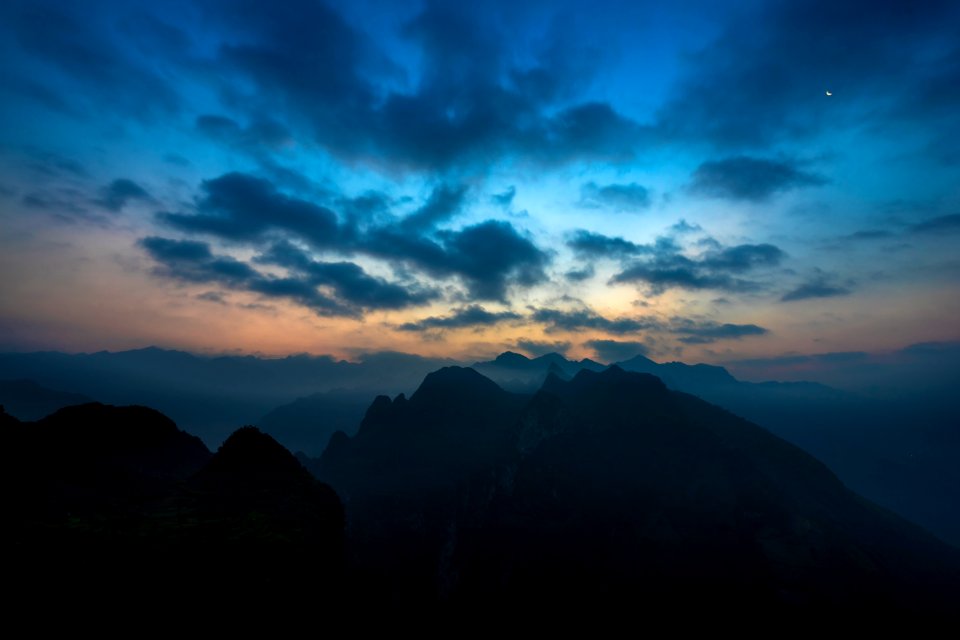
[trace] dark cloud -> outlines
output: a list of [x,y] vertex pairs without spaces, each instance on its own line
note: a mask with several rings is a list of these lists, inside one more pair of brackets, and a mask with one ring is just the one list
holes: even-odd
[[185,240],[176,240],[152,236],[141,239],[139,243],[156,260],[165,264],[183,262],[204,262],[214,259],[209,243]]
[[[696,54],[686,57],[687,65],[674,97],[661,108],[657,127],[666,138],[711,143],[721,149],[769,148],[779,141],[803,140],[828,128],[847,128],[911,122],[927,127],[931,121],[956,122],[949,105],[955,105],[958,73],[956,41],[953,28],[960,18],[960,6],[948,0],[933,0],[924,4],[922,10],[903,2],[807,0],[759,4],[750,17],[735,13],[720,37]],[[825,97],[825,90],[833,90],[834,97]]]
[[805,282],[781,296],[781,302],[788,302],[816,298],[824,298],[850,295],[852,291],[849,287],[838,283],[835,275],[818,270]]
[[682,235],[695,233],[704,231],[699,224],[690,224],[684,218],[669,227],[670,232],[677,235]]
[[563,331],[576,332],[586,330],[597,330],[619,335],[635,333],[658,326],[656,322],[646,318],[634,318],[624,317],[613,319],[607,318],[587,309],[571,310],[566,310],[547,308],[541,308],[533,311],[530,317],[532,321],[546,325],[548,332]]
[[174,240],[155,236],[141,239],[138,244],[159,264],[156,274],[186,282],[219,284],[233,289],[253,292],[267,297],[287,299],[311,309],[321,315],[357,316],[356,309],[342,304],[320,293],[315,286],[306,281],[289,277],[278,278],[264,275],[246,264],[231,257],[214,255],[208,243],[185,240]]
[[51,177],[59,177],[86,178],[90,176],[86,167],[75,159],[47,151],[34,148],[25,149],[25,155],[29,158],[26,164],[27,167],[36,172]]
[[148,202],[153,200],[149,193],[142,187],[130,179],[121,178],[113,181],[108,185],[104,186],[100,191],[100,197],[96,202],[102,207],[111,211],[117,212],[123,209],[129,201],[136,200]]
[[337,11],[314,2],[294,2],[282,13],[255,2],[221,17],[239,28],[247,36],[220,47],[221,60],[258,89],[261,96],[275,96],[278,104],[309,124],[314,141],[339,156],[392,167],[444,169],[468,166],[485,170],[494,162],[510,158],[549,164],[583,158],[616,161],[632,157],[643,129],[604,102],[574,102],[570,87],[578,86],[585,72],[578,60],[584,58],[569,38],[548,38],[546,52],[532,52],[539,64],[517,68],[510,54],[514,45],[495,12],[461,4],[430,3],[402,29],[401,36],[423,54],[416,87],[409,87],[404,76],[374,42],[347,23]]
[[699,323],[688,320],[679,320],[673,326],[672,331],[683,336],[677,339],[684,344],[709,344],[721,340],[737,340],[750,336],[758,336],[768,334],[769,330],[754,324],[745,324],[717,323],[713,322]]
[[502,323],[520,320],[522,316],[514,312],[507,311],[497,312],[491,312],[478,305],[471,305],[454,311],[450,316],[432,316],[413,322],[404,323],[397,328],[401,330],[416,332],[432,330],[472,328],[488,327]]
[[700,269],[696,262],[682,256],[674,256],[668,259],[659,259],[653,264],[639,263],[625,269],[613,278],[613,282],[624,283],[642,282],[648,285],[654,293],[660,293],[671,288],[700,289],[716,289],[732,291],[748,290],[754,286],[751,282],[733,278],[725,274],[718,274],[706,272]]
[[433,190],[426,203],[402,220],[400,224],[405,231],[420,231],[434,228],[438,224],[447,221],[462,210],[467,189],[464,185],[455,186],[441,185]]
[[42,104],[69,113],[76,113],[81,105],[83,110],[100,113],[105,109],[139,119],[174,113],[179,110],[181,102],[179,95],[165,79],[162,70],[166,61],[177,51],[166,48],[163,43],[140,40],[139,45],[145,56],[129,56],[119,43],[110,21],[91,19],[85,7],[68,3],[30,2],[26,3],[6,3],[2,17],[4,23],[14,33],[14,40],[23,52],[56,73],[44,73],[39,80],[30,78],[28,74],[36,69],[35,64],[21,64],[14,72],[14,86],[27,89],[26,96],[35,99],[40,98]]
[[[734,276],[759,269],[777,266],[787,254],[772,244],[744,244],[725,248],[713,238],[705,238],[694,244],[708,249],[694,258],[682,254],[682,248],[673,236],[661,236],[651,244],[642,245],[617,237],[608,236],[584,230],[577,230],[568,236],[567,244],[581,259],[619,259],[624,265],[622,271],[614,276],[613,283],[645,282],[655,294],[674,287],[692,289],[716,289],[734,291],[744,291],[758,288],[758,283]],[[697,230],[684,222],[678,224],[681,234]]]
[[692,192],[709,196],[736,200],[763,201],[780,192],[807,186],[823,185],[826,181],[821,176],[801,170],[791,161],[757,158],[745,156],[736,156],[719,160],[703,162],[695,171],[689,188]]
[[216,303],[221,304],[226,304],[226,299],[224,295],[220,292],[216,291],[208,291],[197,295],[196,297],[197,299]]
[[196,121],[196,128],[202,133],[215,140],[255,154],[265,149],[278,150],[292,143],[292,134],[285,126],[275,120],[264,118],[257,118],[250,125],[243,127],[237,122],[227,117],[218,115],[200,115]]
[[468,288],[472,297],[487,300],[505,300],[509,286],[531,286],[546,280],[544,269],[550,258],[530,240],[521,234],[508,222],[489,220],[460,230],[437,232],[437,240],[409,234],[390,228],[375,229],[363,242],[359,249],[379,257],[407,263],[436,277],[458,276]]
[[613,277],[612,282],[626,283],[635,282],[645,283],[653,293],[660,293],[671,288],[702,289],[713,289],[729,291],[748,291],[760,287],[757,282],[732,275],[778,265],[785,255],[778,247],[768,244],[751,245],[747,244],[724,248],[714,241],[707,246],[714,247],[695,259],[681,254],[677,245],[667,242],[658,244],[650,257],[636,259]]
[[397,309],[422,304],[438,297],[439,292],[413,283],[405,286],[369,275],[357,264],[350,262],[321,262],[311,259],[305,252],[288,242],[275,243],[267,252],[256,258],[257,262],[281,266],[293,272],[313,286],[328,287],[334,291],[339,299],[349,304],[368,309]]
[[908,230],[913,233],[948,233],[960,231],[960,214],[951,214],[932,218],[913,225]]
[[814,298],[819,298],[836,297],[849,295],[853,292],[848,288],[828,283],[822,280],[815,280],[801,285],[786,293],[781,297],[781,301],[786,302],[796,301]]
[[516,342],[514,346],[518,349],[535,358],[552,353],[557,353],[563,355],[569,350],[572,345],[569,341],[541,341],[526,339],[521,339]]
[[619,341],[603,339],[585,341],[584,346],[593,350],[598,360],[602,362],[609,363],[621,362],[639,355],[646,356],[650,351],[649,346],[643,342],[637,341]]
[[783,251],[771,244],[743,244],[708,253],[700,262],[701,267],[709,270],[718,271],[743,272],[756,268],[774,266],[778,265],[785,255]]
[[[465,187],[438,186],[424,205],[398,222],[390,212],[391,202],[382,193],[372,192],[359,197],[339,200],[345,211],[342,224],[333,211],[309,201],[284,195],[268,180],[240,173],[231,173],[202,183],[203,196],[197,200],[194,214],[161,212],[157,220],[183,231],[216,236],[227,240],[257,245],[285,238],[297,238],[317,249],[331,249],[346,254],[364,254],[419,271],[435,278],[460,278],[474,299],[503,300],[512,286],[528,287],[546,280],[545,268],[551,257],[507,221],[488,220],[456,230],[438,230],[432,227],[461,210],[466,191]],[[421,288],[412,301],[421,302],[427,290]],[[374,288],[371,283],[369,290],[385,291],[391,288],[385,284]],[[346,279],[351,268],[343,268],[337,277]],[[357,276],[353,285],[371,281]],[[360,291],[359,286],[349,286],[349,292]],[[397,303],[405,297],[397,295]]]
[[516,194],[516,190],[515,186],[511,186],[501,193],[491,195],[491,199],[493,203],[502,207],[507,208],[511,205]]
[[592,265],[588,265],[582,268],[570,270],[565,273],[563,277],[572,282],[582,282],[591,279],[595,274],[595,270]]
[[161,222],[184,231],[211,235],[237,241],[260,240],[271,232],[281,231],[294,234],[319,247],[332,245],[338,240],[338,225],[336,215],[330,210],[307,201],[287,196],[278,191],[272,183],[267,180],[240,173],[230,173],[204,182],[200,186],[205,195],[196,202],[196,213],[190,214],[162,212],[157,217]]
[[623,184],[612,183],[614,184],[600,185],[591,181],[581,186],[581,206],[596,207],[605,207],[617,211],[634,212],[648,208],[651,203],[650,195],[648,189],[634,182]]
[[596,258],[619,259],[636,255],[654,252],[653,247],[637,244],[619,237],[612,237],[580,229],[571,233],[567,240],[567,245],[579,256],[589,258]]
[[80,203],[85,201],[84,195],[77,190],[70,188],[59,188],[27,193],[20,199],[23,205],[32,209],[42,210],[51,214],[64,222],[74,222],[78,219],[98,220],[95,215]]

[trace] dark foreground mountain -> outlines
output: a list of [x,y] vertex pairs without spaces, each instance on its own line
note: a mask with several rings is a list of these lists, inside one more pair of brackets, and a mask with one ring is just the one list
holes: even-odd
[[365,584],[378,585],[365,597],[409,610],[440,603],[462,613],[485,611],[543,612],[604,611],[651,617],[719,614],[751,617],[836,614],[846,617],[946,612],[960,593],[960,560],[956,551],[917,527],[855,495],[817,460],[763,429],[692,396],[668,390],[658,378],[613,367],[601,373],[582,371],[568,382],[552,375],[533,397],[510,394],[470,369],[448,368],[430,375],[410,400],[377,398],[355,437],[335,436],[315,470],[346,499],[354,563]]
[[[954,392],[956,375],[929,385],[932,392],[857,394],[810,382],[745,382],[734,377],[724,367],[676,362],[658,363],[640,354],[617,364],[624,370],[651,374],[661,379],[669,389],[690,393],[755,422],[815,456],[829,466],[851,489],[917,522],[953,544],[960,546],[960,464],[960,405]],[[538,389],[551,369],[572,376],[582,369],[597,370],[597,363],[590,361],[570,361],[555,353],[532,359],[508,352],[494,360],[473,365],[508,390],[530,392]],[[913,373],[921,380],[930,380],[930,374]]]
[[331,597],[343,586],[343,509],[332,489],[316,481],[285,448],[252,427],[237,430],[212,457],[200,440],[181,431],[161,413],[141,407],[117,407],[93,404],[68,408],[35,423],[22,423],[7,415],[0,416],[4,437],[4,499],[10,524],[6,578],[16,587],[14,600],[29,608],[49,605],[97,615],[129,607],[153,615],[180,615],[189,610],[247,603],[294,606]]

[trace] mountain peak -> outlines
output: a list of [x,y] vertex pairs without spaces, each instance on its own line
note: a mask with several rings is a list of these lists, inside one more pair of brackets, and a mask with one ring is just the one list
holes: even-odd
[[493,363],[502,366],[523,366],[531,360],[523,355],[515,352],[507,351],[497,356]]
[[305,473],[302,466],[293,455],[273,438],[252,426],[245,426],[235,431],[221,446],[205,468],[204,472],[231,473],[251,473],[274,472],[300,474]]
[[471,368],[455,366],[451,366],[442,368],[427,375],[417,390],[410,399],[411,402],[421,402],[428,398],[433,399],[460,398],[478,396],[486,396],[503,393],[502,389],[494,382]]

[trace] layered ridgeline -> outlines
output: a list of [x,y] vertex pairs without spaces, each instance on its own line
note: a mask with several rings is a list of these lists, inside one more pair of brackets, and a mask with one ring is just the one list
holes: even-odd
[[252,427],[233,433],[213,455],[199,439],[178,429],[171,420],[152,409],[88,404],[61,410],[37,422],[24,423],[0,412],[5,443],[2,468],[8,556],[4,569],[8,585],[17,585],[11,597],[23,607],[57,610],[67,608],[112,620],[131,607],[153,616],[182,615],[185,611],[246,602],[300,604],[310,600],[313,606],[340,593],[343,585],[343,509],[333,490],[315,480],[285,448]]
[[[370,354],[353,363],[325,357],[297,356],[275,359],[251,357],[202,357],[181,352],[150,348],[135,351],[70,355],[58,353],[0,354],[0,381],[0,401],[9,413],[23,420],[35,419],[57,408],[91,399],[114,404],[140,404],[157,408],[215,449],[240,424],[255,424],[291,450],[319,457],[336,429],[353,436],[372,398],[379,394],[411,393],[426,374],[450,362],[393,353]],[[887,379],[903,381],[903,390],[868,396],[849,393],[814,383],[751,383],[738,380],[720,366],[658,363],[639,355],[618,364],[623,369],[656,375],[671,389],[695,394],[765,427],[822,460],[853,490],[923,525],[947,541],[960,545],[960,441],[960,398],[953,392],[956,376],[931,374],[929,359],[923,361],[926,373],[913,372],[924,388],[909,385],[910,370],[887,371]],[[571,361],[555,353],[532,359],[508,351],[492,361],[475,363],[472,367],[511,392],[536,393],[549,373],[568,379],[581,370],[601,371],[607,366],[590,360]]]
[[[132,351],[71,354],[52,352],[0,354],[0,380],[29,380],[48,388],[85,396],[100,402],[118,405],[137,404],[153,407],[174,419],[179,425],[202,438],[208,446],[217,447],[238,425],[254,423],[277,407],[319,392],[342,389],[366,393],[365,404],[378,393],[410,392],[424,375],[450,362],[405,354],[385,352],[363,356],[359,362],[349,362],[326,356],[297,355],[281,358],[265,358],[250,356],[201,356],[179,351],[151,347]],[[36,414],[22,415],[13,410],[13,403],[1,402],[9,405],[7,412],[24,420],[37,418]],[[320,440],[321,451],[329,435]]]
[[569,381],[551,373],[532,397],[508,392],[474,370],[452,367],[430,374],[412,397],[376,398],[355,436],[337,435],[312,470],[345,499],[353,560],[365,583],[377,587],[367,598],[412,609],[442,602],[454,608],[534,612],[578,607],[629,610],[640,616],[709,611],[755,617],[789,612],[859,614],[946,610],[960,592],[960,560],[956,551],[915,526],[854,494],[817,460],[760,427],[690,395],[669,390],[658,378],[613,367],[599,373],[582,370]]

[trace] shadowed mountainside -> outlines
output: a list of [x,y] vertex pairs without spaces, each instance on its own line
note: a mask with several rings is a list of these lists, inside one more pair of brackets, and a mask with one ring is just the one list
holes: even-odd
[[[932,397],[909,394],[860,395],[809,382],[771,382],[755,383],[738,380],[722,367],[704,364],[690,365],[679,362],[659,363],[640,355],[617,364],[624,370],[650,374],[662,379],[668,388],[693,394],[765,427],[823,461],[848,485],[865,496],[925,526],[952,543],[960,545],[960,512],[953,506],[960,503],[960,426],[960,404],[953,393],[941,393]],[[581,369],[596,370],[595,363],[571,362],[554,353],[531,360],[517,354],[506,353],[494,360],[474,366],[508,389],[527,392],[539,387],[552,369],[573,376]],[[936,388],[948,388],[944,380]]]
[[691,607],[718,612],[760,610],[772,616],[791,611],[860,613],[882,606],[888,611],[943,610],[946,594],[957,594],[960,561],[956,551],[913,525],[855,495],[817,460],[759,427],[692,396],[670,391],[656,378],[613,367],[601,373],[582,371],[568,382],[552,375],[532,398],[510,394],[470,369],[448,368],[431,374],[410,400],[379,398],[372,404],[357,436],[336,435],[314,470],[346,499],[356,569],[383,590],[374,596],[408,608],[441,601],[457,609],[495,606],[529,612],[558,606],[637,607],[654,616]]
[[8,446],[4,448],[4,496],[10,522],[11,556],[6,577],[19,587],[14,599],[29,608],[52,602],[87,616],[107,603],[155,614],[157,605],[179,602],[178,611],[246,602],[275,606],[301,606],[337,596],[343,585],[343,507],[331,488],[315,480],[286,449],[251,426],[236,431],[213,456],[199,439],[177,429],[173,422],[153,409],[89,404],[64,409],[35,423],[23,423],[3,413],[0,422]]

